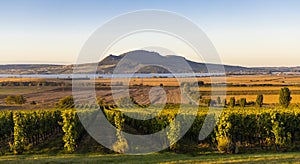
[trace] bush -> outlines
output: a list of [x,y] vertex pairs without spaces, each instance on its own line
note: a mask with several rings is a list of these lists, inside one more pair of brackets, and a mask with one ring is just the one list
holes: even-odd
[[259,95],[257,95],[256,102],[256,104],[258,107],[262,107],[263,103],[263,95],[261,94]]
[[222,102],[221,103],[221,98],[219,97],[218,96],[216,100],[217,104],[221,104]]
[[24,98],[22,95],[19,95],[15,96],[16,101],[15,99],[16,104],[25,104],[26,102],[25,96]]
[[246,105],[246,98],[241,98],[239,102],[241,107],[245,107]]
[[225,137],[223,136],[217,139],[218,144],[217,147],[217,148],[219,152],[224,153],[232,153],[234,149],[234,145],[230,138],[229,137]]
[[34,101],[33,101],[29,104],[34,105],[38,104]]
[[225,107],[227,104],[227,100],[226,99],[227,98],[223,99],[222,105]]
[[63,98],[59,100],[59,101],[56,105],[57,108],[67,109],[74,108],[75,106],[74,100],[72,96],[67,96]]
[[230,99],[229,106],[233,108],[235,105],[235,97],[231,97]]
[[5,99],[5,103],[8,104],[12,104],[16,101],[13,100],[15,100],[14,97],[15,96],[7,96]]
[[5,100],[6,104],[25,104],[26,102],[26,98],[22,95],[18,95],[14,96],[7,96]]
[[201,98],[200,103],[202,103],[208,106],[209,107],[214,106],[218,105],[217,104],[216,100],[208,99],[202,99]]
[[283,88],[281,88],[280,92],[279,101],[280,105],[285,108],[287,108],[289,106],[291,99],[292,101],[291,93],[289,89],[290,88],[285,87]]

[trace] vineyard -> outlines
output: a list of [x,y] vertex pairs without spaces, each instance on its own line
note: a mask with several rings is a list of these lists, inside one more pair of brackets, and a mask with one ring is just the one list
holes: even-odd
[[[155,106],[150,109],[143,109],[146,107],[132,108],[128,109],[114,106],[102,106],[98,108],[94,106],[81,110],[77,111],[73,109],[61,110],[15,111],[0,111],[0,146],[1,154],[21,154],[46,141],[52,136],[58,133],[63,134],[61,140],[64,144],[64,152],[69,153],[76,152],[79,145],[82,144],[82,137],[87,134],[81,122],[85,120],[84,125],[87,125],[92,122],[99,112],[103,112],[108,121],[118,129],[115,135],[118,143],[112,146],[118,152],[123,152],[127,150],[134,149],[127,146],[126,139],[122,138],[121,131],[142,135],[155,133],[165,128],[170,125],[170,130],[166,133],[167,139],[160,142],[165,145],[167,141],[171,145],[167,151],[200,151],[205,148],[198,145],[209,145],[204,149],[212,151],[218,151],[222,153],[234,153],[245,152],[251,150],[274,151],[295,151],[300,150],[300,109],[297,107],[291,107],[286,109],[280,108],[258,108],[254,107],[242,108],[225,108],[216,126],[211,134],[203,141],[198,141],[198,136],[208,111],[208,107],[200,107],[197,115],[192,125],[183,137],[176,143],[178,135],[185,125],[192,116],[189,112],[178,114],[179,105],[166,105],[162,111],[155,111]],[[148,119],[134,119],[124,114],[124,110],[129,110],[130,115],[139,115],[140,118],[145,117],[149,118],[149,114],[157,115]],[[184,121],[177,125],[172,124],[176,116],[180,116]],[[190,105],[184,105],[183,108],[190,109]],[[198,149],[191,149],[196,147]]]

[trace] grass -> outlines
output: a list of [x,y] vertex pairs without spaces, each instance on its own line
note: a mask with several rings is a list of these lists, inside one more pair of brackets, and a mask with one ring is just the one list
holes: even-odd
[[[61,133],[58,134],[50,138],[44,143],[33,148],[32,150],[24,152],[24,155],[16,155],[8,154],[0,157],[0,163],[20,163],[24,164],[31,163],[97,163],[159,163],[300,163],[300,152],[289,152],[285,153],[267,152],[262,152],[262,151],[253,153],[249,152],[244,154],[220,154],[216,152],[197,152],[182,154],[167,152],[155,153],[144,155],[131,155],[115,154],[110,151],[105,153],[103,150],[99,150],[100,146],[93,140],[87,135],[83,137],[83,143],[74,154],[67,154],[62,150],[63,144],[61,138]],[[87,147],[92,147],[90,148],[94,150],[87,149]],[[97,150],[95,149],[97,146]]]
[[112,155],[86,154],[70,154],[48,155],[16,155],[4,156],[0,157],[0,163],[18,163],[22,162],[22,164],[31,163],[276,163],[300,163],[300,152],[291,152],[289,153],[266,153],[244,154],[231,154],[233,155],[226,154],[222,154],[194,155],[186,154],[164,153],[157,153],[145,155],[122,155],[116,154]]

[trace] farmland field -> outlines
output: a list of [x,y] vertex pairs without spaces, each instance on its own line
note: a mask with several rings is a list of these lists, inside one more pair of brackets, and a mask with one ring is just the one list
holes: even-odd
[[10,86],[8,87],[1,87],[0,94],[0,95],[15,94],[27,94],[39,92],[45,92],[56,89],[58,87],[50,87],[52,86],[48,87],[49,86],[41,87],[32,87],[16,86]]
[[[286,76],[268,75],[240,75],[235,76],[231,75],[233,76],[227,76],[226,79],[226,83],[231,84],[248,84],[255,85],[264,84],[283,85],[296,85],[300,84],[300,76],[284,75]],[[132,85],[137,85],[141,84],[146,85],[157,86],[161,84],[161,83],[165,85],[166,86],[178,86],[178,80],[175,78],[162,78],[156,77],[158,78],[132,78],[130,81]],[[208,77],[198,77],[197,80],[200,80],[206,83],[210,83],[212,78]],[[96,79],[96,82],[110,83],[112,79]],[[222,77],[213,77],[215,81],[221,80],[224,78]],[[124,80],[120,79],[115,79],[112,81],[117,81],[124,82]],[[188,81],[190,79],[188,78],[180,78],[184,81]]]
[[[253,105],[230,107],[226,105],[220,120],[212,133],[204,141],[198,141],[198,135],[208,110],[207,104],[200,104],[198,114],[191,128],[176,145],[163,151],[145,156],[128,156],[115,153],[96,142],[83,128],[78,118],[75,110],[57,108],[56,104],[64,97],[72,95],[71,81],[64,79],[27,79],[1,79],[0,84],[10,86],[0,86],[0,124],[2,125],[0,143],[1,162],[10,162],[14,163],[25,159],[25,163],[52,162],[68,162],[75,163],[80,161],[93,162],[138,163],[142,158],[145,162],[154,163],[161,162],[188,163],[193,162],[206,163],[225,162],[267,162],[300,162],[299,155],[300,131],[299,127],[300,117],[300,87],[298,83],[299,77],[262,76],[258,77],[246,76],[232,76],[227,78],[227,88],[222,85],[213,88],[217,92],[226,90],[227,103],[232,96],[237,100],[243,98],[255,102],[258,94],[264,94],[263,108],[259,108]],[[158,131],[173,120],[178,110],[178,104],[182,103],[185,110],[190,108],[189,100],[181,99],[181,91],[175,78],[137,78],[131,80],[129,88],[130,94],[140,107],[127,109],[120,106],[116,106],[113,98],[109,79],[96,79],[96,95],[104,100],[101,109],[111,124],[127,132],[134,134],[151,134]],[[284,87],[288,87],[291,91],[292,100],[289,108],[285,109],[279,106],[279,90]],[[168,103],[163,108],[164,110],[153,108],[146,108],[150,101],[149,93],[153,86],[160,86],[166,94],[166,99],[162,98],[163,92],[159,90],[155,93],[156,97],[151,101],[157,104]],[[212,88],[208,78],[198,78],[198,81],[203,81],[204,85],[197,87],[191,87],[191,90],[198,90],[203,99],[208,99]],[[25,104],[7,104],[5,100],[7,96],[15,95],[23,95],[27,100]],[[151,114],[157,116],[149,121],[134,120],[124,114],[126,112],[134,115],[137,113],[144,117]],[[96,105],[85,106],[88,112],[87,118],[95,117],[99,109],[95,110]],[[114,88],[119,94],[126,89],[126,85],[122,84],[122,79],[114,79],[119,83]],[[220,143],[224,140],[230,143],[230,147],[224,149]],[[184,113],[185,118],[189,118],[190,113]],[[122,121],[118,122],[114,117],[120,117]],[[113,140],[116,136],[107,136]],[[174,130],[167,134],[175,134]],[[223,107],[217,104],[216,108]],[[36,122],[44,122],[36,125]],[[30,82],[31,86],[26,86]],[[228,155],[232,153],[238,154]]]
[[[228,101],[230,97],[235,97],[238,99],[243,98],[247,98],[247,101],[255,101],[257,94],[263,94],[265,99],[265,104],[274,104],[278,103],[279,89],[286,85],[291,91],[293,99],[292,98],[292,103],[296,103],[300,102],[300,81],[300,77],[296,76],[272,76],[268,75],[254,76],[248,75],[250,76],[230,76],[226,78],[228,86],[225,88],[220,86],[218,87],[214,87],[214,91],[226,91],[227,99]],[[0,78],[0,83],[17,82],[32,82],[41,83],[47,81],[60,85],[58,86],[0,86],[0,109],[21,109],[20,107],[14,106],[6,106],[4,100],[6,96],[13,95],[22,94],[28,99],[26,109],[35,108],[52,108],[57,101],[61,98],[72,94],[71,81],[62,79],[46,79],[14,78]],[[184,100],[180,100],[180,90],[178,87],[179,84],[176,78],[132,78],[130,84],[130,91],[132,96],[140,103],[149,103],[148,94],[152,86],[158,86],[162,85],[167,95],[166,103],[189,103]],[[114,103],[110,89],[110,85],[111,79],[96,79],[96,94],[100,97],[105,98],[108,103]],[[209,86],[200,86],[199,88],[200,94],[205,98],[210,95],[211,87]],[[205,85],[211,83],[210,78],[206,77],[196,79],[199,81],[203,81]],[[117,82],[126,87],[125,84],[121,84],[126,81],[123,79],[114,79],[113,82]],[[39,107],[29,105],[28,103],[34,101],[35,101]],[[182,81],[189,81],[189,78],[183,78]],[[122,90],[122,85],[115,88]],[[158,103],[163,101],[158,98]],[[281,83],[283,79],[286,83]],[[217,79],[219,77],[213,77]]]

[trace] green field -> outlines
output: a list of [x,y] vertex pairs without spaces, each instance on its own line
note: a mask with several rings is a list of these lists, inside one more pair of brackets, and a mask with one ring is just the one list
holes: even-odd
[[[0,113],[1,118],[0,121],[2,127],[1,134],[1,145],[0,149],[3,155],[0,158],[0,163],[5,162],[17,163],[22,160],[28,163],[88,163],[109,163],[138,163],[142,161],[147,163],[168,162],[182,163],[201,162],[207,163],[252,162],[296,162],[300,160],[299,145],[300,141],[299,135],[300,107],[291,107],[286,109],[280,108],[242,108],[238,107],[225,109],[217,125],[212,133],[205,140],[198,142],[198,135],[204,120],[207,113],[207,107],[201,107],[193,125],[183,138],[170,148],[157,153],[145,155],[121,155],[105,148],[92,139],[84,130],[77,116],[79,111],[62,109],[50,110],[28,111],[4,111]],[[178,106],[174,105],[167,105],[163,111],[155,119],[148,121],[138,121],[123,115],[121,111],[126,109],[121,109],[114,106],[101,106],[100,108],[105,114],[108,120],[113,125],[125,131],[140,134],[152,134],[156,131],[161,129],[172,121],[177,111]],[[81,111],[84,116],[90,120],[94,120],[96,113],[100,111],[92,106],[89,108],[85,108]],[[177,129],[168,131],[168,140],[162,142],[169,142],[176,133]],[[133,108],[132,112],[144,115],[148,112],[139,112],[143,108]],[[189,119],[189,112],[183,114]],[[135,148],[129,146],[129,150],[134,150]],[[225,141],[228,145],[221,145]],[[118,148],[115,151],[123,150]],[[189,108],[192,106],[183,106]]]
[[276,163],[300,163],[300,152],[291,152],[289,153],[266,153],[244,154],[237,154],[233,155],[225,154],[194,155],[185,154],[165,153],[158,153],[146,155],[109,155],[87,154],[71,154],[49,155],[45,154],[41,155],[15,155],[0,157],[0,163]]

